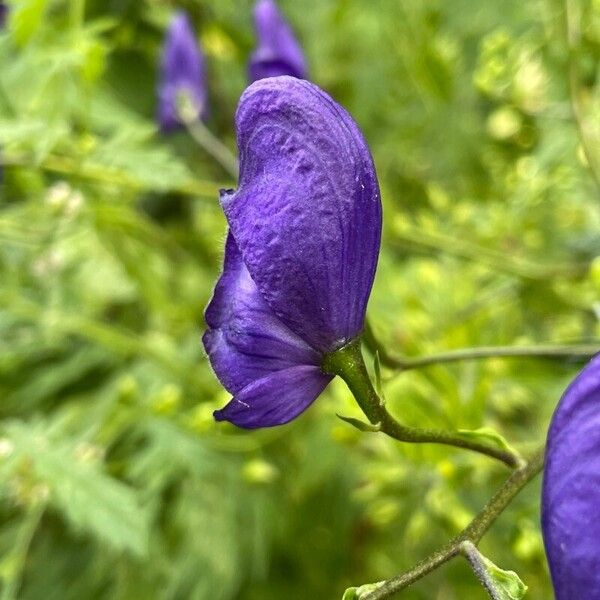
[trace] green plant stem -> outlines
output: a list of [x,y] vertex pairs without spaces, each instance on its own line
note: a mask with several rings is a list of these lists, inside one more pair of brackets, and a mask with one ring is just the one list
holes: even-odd
[[401,228],[395,228],[390,240],[392,249],[408,245],[446,254],[485,265],[491,269],[524,279],[534,281],[545,281],[553,277],[573,278],[585,275],[589,266],[585,263],[560,264],[549,266],[515,256],[463,239],[459,239],[440,232],[431,231],[424,228],[404,223]]
[[600,351],[600,342],[596,344],[572,344],[517,346],[486,346],[453,350],[428,356],[412,358],[393,355],[386,349],[378,344],[371,326],[367,323],[363,338],[366,346],[373,353],[378,352],[381,364],[389,368],[403,371],[436,365],[468,360],[477,360],[489,358],[547,358],[551,359],[580,358],[590,358]]
[[477,546],[483,536],[516,496],[543,468],[544,456],[544,447],[535,452],[525,464],[511,474],[502,486],[476,516],[466,528],[445,545],[420,562],[410,570],[387,581],[379,588],[367,596],[364,600],[385,600],[410,585],[437,568],[465,551],[465,543]]
[[589,172],[599,193],[600,191],[600,166],[598,158],[593,149],[593,145],[589,139],[586,124],[586,120],[579,92],[579,70],[577,64],[577,47],[580,43],[580,19],[575,17],[573,0],[565,0],[565,20],[568,51],[568,76],[571,110],[577,129],[582,149],[586,159]]
[[511,451],[476,441],[462,438],[457,432],[433,429],[408,427],[397,421],[387,410],[384,403],[375,390],[373,386],[365,365],[360,346],[361,340],[357,338],[345,346],[325,357],[322,366],[325,372],[338,375],[345,381],[360,407],[376,431],[380,431],[401,442],[416,443],[428,443],[441,444],[471,450],[494,458],[513,468],[521,465],[521,459]]
[[15,600],[18,596],[27,557],[33,538],[45,511],[46,505],[44,501],[36,501],[29,509],[18,533],[17,538],[10,554],[11,560],[11,568],[9,574],[4,583],[0,600]]
[[239,169],[239,164],[237,158],[221,140],[215,136],[209,128],[204,124],[200,118],[188,118],[186,111],[180,111],[183,121],[189,133],[198,145],[214,158],[233,179],[237,180]]
[[70,7],[70,17],[72,26],[75,31],[77,31],[81,29],[83,25],[85,16],[85,0],[71,0]]

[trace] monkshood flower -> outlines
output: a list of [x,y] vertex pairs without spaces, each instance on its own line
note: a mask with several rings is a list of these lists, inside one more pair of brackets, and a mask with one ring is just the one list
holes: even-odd
[[380,195],[374,166],[367,144],[352,117],[323,91],[305,80],[284,76],[259,80],[245,91],[237,108],[236,123],[240,163],[239,189],[221,191],[221,203],[229,225],[223,271],[205,315],[208,328],[202,339],[215,373],[233,398],[223,409],[215,412],[215,417],[249,429],[286,423],[304,411],[321,393],[333,377],[320,370],[324,354],[335,350],[360,335],[375,273],[380,243],[382,219]]
[[160,126],[163,131],[173,130],[182,124],[181,112],[183,102],[200,118],[206,117],[207,108],[207,97],[204,58],[196,39],[192,26],[185,12],[178,12],[172,19],[167,32],[163,48],[158,89],[158,119]]
[[249,66],[249,78],[251,82],[264,78],[282,75],[288,75],[305,79],[307,70],[303,53],[290,27],[281,14],[274,0],[260,0],[255,4],[254,15],[255,28],[258,39],[258,46],[251,56]]
[[600,355],[594,358],[581,372],[565,392],[555,412],[548,435],[542,497],[542,527],[547,555],[555,591],[556,600],[579,600],[600,598]]

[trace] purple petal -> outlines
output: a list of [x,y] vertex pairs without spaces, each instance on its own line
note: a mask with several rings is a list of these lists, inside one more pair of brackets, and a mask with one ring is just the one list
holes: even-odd
[[233,399],[222,409],[214,413],[215,419],[219,421],[226,420],[240,427],[251,429],[255,428],[275,426],[289,422],[305,410],[321,393],[333,378],[321,372],[317,366],[297,366],[273,373],[255,381],[236,393]]
[[163,131],[168,131],[178,127],[181,123],[178,113],[177,101],[181,94],[187,94],[202,117],[206,116],[207,108],[206,87],[204,57],[199,47],[191,24],[185,12],[178,12],[172,19],[167,32],[163,50],[158,91],[159,100],[158,107],[158,120]]
[[267,77],[271,77],[279,75],[288,75],[300,78],[306,78],[306,63],[301,49],[291,29],[279,11],[274,0],[259,0],[255,6],[254,15],[255,27],[258,38],[258,47],[251,57],[249,65],[249,77],[251,82]]
[[571,600],[600,598],[600,356],[596,356],[583,370],[565,392],[554,415],[548,435],[542,497],[542,526],[546,551],[554,585],[556,600]]
[[8,8],[5,2],[0,1],[0,28],[2,28],[5,26],[7,17],[8,15]]
[[318,354],[283,324],[275,315],[260,295],[243,262],[233,236],[229,233],[226,245],[223,273],[215,288],[214,295],[206,310],[205,317],[209,328],[203,337],[203,342],[213,368],[224,387],[232,394],[236,394],[252,382],[274,372],[301,365],[320,365],[320,358]]
[[239,190],[222,194],[221,202],[244,261],[261,294],[278,317],[293,331],[319,352],[331,351],[357,336],[363,328],[365,311],[375,272],[381,237],[381,202],[374,165],[364,138],[349,114],[318,87],[306,81],[288,77],[274,77],[255,82],[245,91],[238,107],[236,119],[241,168]]

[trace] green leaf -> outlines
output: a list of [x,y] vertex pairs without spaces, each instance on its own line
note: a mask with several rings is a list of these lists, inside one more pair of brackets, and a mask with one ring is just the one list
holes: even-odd
[[483,555],[480,555],[487,573],[496,589],[498,600],[519,600],[525,596],[528,588],[514,571],[508,571],[500,568]]
[[473,570],[478,579],[488,592],[492,600],[521,600],[524,596],[528,588],[514,571],[508,571],[501,569],[481,553],[475,545],[471,541],[466,541],[461,544],[461,551],[470,563]]
[[18,45],[24,46],[37,31],[42,23],[47,2],[47,0],[24,0],[11,7],[12,14],[10,21],[15,40]]
[[105,542],[117,550],[127,550],[138,556],[143,556],[147,553],[149,517],[139,502],[135,490],[102,472],[100,464],[93,460],[94,453],[102,450],[90,444],[59,439],[50,434],[51,424],[42,421],[30,423],[12,421],[4,427],[5,442],[11,450],[0,470],[0,482],[9,486],[15,479],[19,481],[20,501],[29,504],[41,498],[46,499],[76,531],[84,531]]
[[337,417],[353,426],[361,431],[366,432],[378,432],[382,429],[380,423],[374,425],[369,423],[364,422],[358,419],[350,417],[347,417],[337,414]]
[[457,432],[462,438],[470,441],[474,441],[486,443],[495,446],[500,449],[505,450],[513,454],[519,458],[521,458],[520,454],[509,444],[503,436],[491,428],[487,427],[483,427],[474,430],[460,429]]
[[347,589],[344,593],[342,600],[361,600],[367,596],[370,593],[381,587],[385,582],[381,581],[376,583],[368,584],[363,585],[359,587],[352,587]]

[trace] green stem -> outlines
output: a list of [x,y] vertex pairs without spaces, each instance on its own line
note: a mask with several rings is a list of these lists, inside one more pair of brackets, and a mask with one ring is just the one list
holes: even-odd
[[237,180],[239,169],[238,161],[234,154],[208,129],[201,119],[186,120],[185,124],[188,131],[192,137],[208,154],[212,156],[233,179]]
[[1,600],[14,600],[17,598],[29,550],[34,536],[45,510],[46,506],[45,501],[36,501],[30,508],[17,535],[17,538],[11,552],[11,565],[10,574],[6,577],[2,591]]
[[590,174],[599,192],[600,190],[600,166],[588,136],[584,111],[580,100],[579,85],[579,73],[576,54],[577,46],[580,42],[580,19],[575,18],[572,0],[565,0],[565,20],[568,51],[568,74],[570,98],[570,102],[574,120],[576,125],[582,149],[585,156]]
[[202,120],[202,107],[197,105],[193,99],[187,93],[182,92],[176,100],[176,104],[177,114],[180,120],[185,126],[188,132],[198,145],[202,148],[219,163],[224,170],[235,180],[237,180],[239,171],[239,164],[237,158],[206,126]]
[[516,496],[543,468],[544,454],[544,447],[537,450],[524,465],[512,473],[501,487],[465,529],[444,546],[420,562],[410,570],[387,581],[379,588],[367,596],[364,600],[383,600],[402,590],[448,561],[465,551],[465,542],[476,546],[490,527]]
[[466,360],[476,360],[490,358],[552,358],[556,359],[575,358],[590,358],[600,351],[600,341],[596,344],[572,344],[517,346],[488,346],[458,349],[428,356],[414,358],[395,356],[379,345],[375,337],[371,326],[367,323],[364,336],[365,344],[372,353],[378,352],[381,364],[391,369],[406,370],[416,369],[433,365],[450,363]]
[[440,252],[486,265],[490,268],[519,278],[535,281],[545,281],[550,278],[559,276],[567,278],[579,277],[585,274],[589,266],[584,263],[559,264],[550,266],[537,263],[468,241],[408,224],[404,222],[401,227],[395,229],[391,240],[392,248],[402,245],[416,246],[435,252]]
[[406,426],[397,421],[386,409],[384,403],[375,390],[373,386],[365,365],[360,346],[360,337],[332,353],[325,356],[322,367],[325,372],[338,375],[345,381],[360,407],[371,423],[376,429],[401,442],[416,443],[430,443],[448,445],[474,451],[494,458],[513,468],[521,464],[520,458],[510,451],[473,440],[463,439],[457,432],[433,429],[417,428]]
[[81,29],[83,25],[85,17],[85,0],[71,0],[70,9],[70,16],[72,27],[76,32]]

